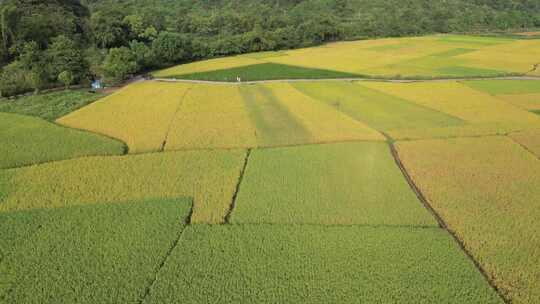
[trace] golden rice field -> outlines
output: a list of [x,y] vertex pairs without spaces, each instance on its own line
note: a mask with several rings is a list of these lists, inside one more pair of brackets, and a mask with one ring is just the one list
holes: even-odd
[[538,285],[540,274],[540,235],[538,231],[540,224],[540,159],[506,137],[490,137],[428,140],[401,142],[396,143],[399,154],[406,168],[432,205],[445,221],[451,230],[455,232],[475,258],[486,270],[488,275],[503,293],[515,303],[537,303],[540,299]]
[[0,213],[41,209],[51,209],[108,202],[140,201],[161,198],[173,199],[180,197],[193,197],[193,213],[190,220],[195,223],[221,223],[227,213],[244,160],[245,150],[231,150],[229,151],[196,151],[176,152],[130,156],[93,157],[57,162],[35,166],[1,171],[0,185],[2,202],[0,206]]
[[[540,304],[540,79],[465,79],[471,76],[525,74],[540,57],[540,40],[448,35],[341,42],[311,48],[252,54],[190,63],[155,72],[156,77],[187,78],[175,81],[155,79],[136,82],[51,122],[22,115],[0,113],[0,290],[0,304],[41,303],[48,300],[63,303],[377,303]],[[352,75],[376,77],[459,77],[464,79],[416,80],[300,79],[305,78],[347,78]],[[274,81],[223,83],[238,73],[246,80],[279,79]],[[39,111],[23,111],[21,103],[10,112],[45,113],[47,105],[39,105]],[[219,82],[192,81],[200,78]]]
[[492,76],[514,74],[523,74],[540,75],[540,71],[530,72],[535,64],[540,62],[540,40],[536,39],[523,40],[497,37],[464,36],[456,35],[435,35],[426,37],[396,38],[331,43],[322,46],[303,49],[264,53],[264,56],[243,55],[232,57],[222,58],[182,65],[152,73],[156,77],[183,77],[190,74],[214,71],[225,71],[229,69],[270,63],[282,65],[349,73],[359,75],[377,77],[453,77]]

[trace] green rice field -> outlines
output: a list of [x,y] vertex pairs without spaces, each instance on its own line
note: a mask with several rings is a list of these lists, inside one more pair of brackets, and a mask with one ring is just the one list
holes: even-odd
[[[527,73],[540,56],[540,40],[497,36],[434,35],[421,37],[338,42],[312,48],[251,54],[190,63],[151,73],[156,79],[136,81],[108,95],[69,90],[0,101],[0,304],[53,303],[373,303],[540,304],[540,80],[538,72]],[[493,78],[512,75],[528,77]]]

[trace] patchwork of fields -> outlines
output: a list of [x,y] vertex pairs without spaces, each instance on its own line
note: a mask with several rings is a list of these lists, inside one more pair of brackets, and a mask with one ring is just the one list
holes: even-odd
[[486,77],[516,75],[533,75],[540,76],[540,69],[534,69],[535,64],[540,63],[540,39],[515,39],[503,37],[462,36],[454,35],[435,35],[426,37],[396,38],[332,43],[317,47],[303,49],[242,55],[234,57],[222,58],[182,65],[155,72],[152,75],[159,78],[172,78],[229,81],[236,81],[239,75],[242,80],[327,78],[371,77],[378,78],[417,78]]
[[[400,82],[334,80],[265,82],[250,84],[144,81],[132,84],[97,101],[67,103],[51,94],[49,102],[23,101],[10,105],[0,104],[0,116],[0,303],[277,303],[540,303],[540,204],[540,80],[505,80],[485,79]],[[161,76],[213,79],[217,75],[234,76],[237,71],[258,77],[261,70],[252,67],[263,64],[269,79],[285,74],[307,78],[314,69],[332,79],[368,72],[373,75],[463,76],[519,72],[540,56],[536,39],[525,40],[449,35],[337,43],[309,49],[255,54],[193,63],[158,72]]]

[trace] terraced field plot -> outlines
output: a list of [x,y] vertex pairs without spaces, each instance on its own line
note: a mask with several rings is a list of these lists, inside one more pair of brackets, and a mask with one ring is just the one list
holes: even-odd
[[540,82],[533,80],[514,81],[504,80],[486,80],[482,81],[468,81],[464,83],[473,88],[487,93],[497,97],[498,98],[526,110],[535,111],[540,110]]
[[225,86],[199,85],[191,88],[183,99],[171,124],[166,140],[165,150],[172,150],[217,147],[223,148],[242,147],[255,147],[257,133],[251,122],[249,115],[239,90],[236,86]]
[[[538,291],[540,174],[540,115],[535,115],[539,81],[442,81],[405,83],[339,80],[329,81],[285,81],[238,84],[146,81],[133,84],[83,108],[56,101],[49,112],[45,106],[18,101],[4,110],[52,119],[63,125],[88,131],[80,132],[24,116],[0,113],[0,160],[18,166],[54,160],[71,159],[25,167],[0,170],[0,304],[53,302],[80,303],[435,303],[539,303]],[[234,80],[238,75],[245,79],[346,77],[364,74],[383,77],[395,75],[424,77],[490,75],[519,72],[538,56],[537,40],[520,41],[508,38],[442,35],[428,37],[335,43],[316,48],[253,54],[192,63],[157,72],[164,77]],[[90,132],[100,133],[126,142],[132,155],[114,156],[124,152],[121,143]],[[77,158],[91,152],[100,156]]]
[[307,94],[313,98],[328,104],[357,120],[366,122],[370,126],[378,130],[386,131],[405,128],[432,128],[464,125],[464,121],[454,116],[449,115],[392,95],[387,94],[383,91],[372,89],[360,83],[334,82],[316,83],[304,82],[295,84],[294,87]]
[[95,134],[64,128],[41,119],[32,117],[15,114],[0,113],[0,169],[18,167],[40,163],[92,155],[101,155],[122,154],[125,148],[121,142]]
[[466,247],[486,270],[489,276],[508,298],[517,303],[535,303],[540,301],[540,293],[537,287],[540,270],[537,266],[540,261],[539,215],[540,205],[540,162],[536,156],[530,153],[508,138],[502,137],[484,137],[479,138],[414,141],[396,143],[399,154],[407,170],[435,209],[449,226],[463,241]]
[[181,102],[189,87],[189,85],[146,82],[131,85],[89,106],[61,118],[56,122],[69,127],[83,129],[120,139],[128,145],[130,153],[153,152],[161,150],[170,125]]
[[115,157],[95,157],[59,162],[26,168],[1,171],[0,186],[2,202],[0,206],[0,212],[8,212],[41,209],[49,209],[107,202],[139,201],[157,198],[166,198],[189,197],[194,199],[192,222],[221,223],[229,207],[245,157],[245,150],[232,150],[230,151],[201,151],[181,152]]
[[231,219],[231,223],[272,223],[349,225],[353,224],[374,225],[384,225],[437,226],[437,222],[422,205],[410,188],[394,161],[387,143],[353,143],[256,150],[251,153]]
[[381,141],[385,138],[376,131],[328,106],[314,100],[286,83],[245,86],[146,82],[132,85],[85,108],[61,118],[58,122],[67,126],[105,134],[112,137],[121,139],[128,144],[130,153],[212,148],[241,148],[275,146],[354,140],[366,140]]
[[462,121],[462,124],[438,127],[422,128],[414,128],[414,122],[409,123],[411,127],[408,126],[391,130],[387,132],[394,139],[412,139],[467,136],[495,135],[530,129],[537,129],[540,125],[540,117],[534,114],[488,94],[471,88],[459,82],[449,81],[445,82],[392,83],[372,82],[361,84],[367,87],[416,104],[425,108],[445,114]]
[[[135,303],[143,299],[146,287],[152,282],[155,271],[182,231],[192,203],[184,199],[172,201],[131,202],[120,204],[102,204],[46,210],[36,210],[11,213],[0,213],[3,256],[0,256],[0,303],[43,303],[47,299],[64,303]],[[6,238],[8,247],[4,247]]]
[[393,228],[249,225],[215,226],[195,225],[187,228],[180,243],[176,248],[160,273],[145,303],[274,303],[278,302],[293,303],[467,303],[503,303],[446,233],[437,228],[420,229],[408,228]]
[[[532,75],[539,75],[540,71],[532,71],[534,64],[538,63],[540,55],[540,40],[536,39],[525,40],[508,38],[452,35],[435,35],[426,37],[396,38],[332,43],[318,47],[276,52],[266,52],[263,56],[246,55],[216,59],[182,65],[153,73],[155,77],[167,77],[193,79],[228,81],[236,81],[236,76],[243,76],[245,80],[307,78],[337,78],[350,76],[363,77],[408,77],[412,78],[494,76],[528,73]],[[268,63],[280,65],[268,72]],[[294,68],[306,68],[300,73]]]

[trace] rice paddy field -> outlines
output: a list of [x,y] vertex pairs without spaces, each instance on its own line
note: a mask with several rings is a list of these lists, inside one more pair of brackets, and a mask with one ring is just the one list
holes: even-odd
[[[153,73],[157,79],[135,82],[107,96],[68,91],[0,102],[0,304],[25,303],[338,303],[540,303],[540,81],[532,67],[540,61],[540,40],[503,37],[439,35],[423,37],[342,42],[306,49],[251,54],[191,63]],[[499,75],[527,75],[527,77],[492,78]],[[364,77],[393,79],[356,79]]]
[[385,78],[443,78],[486,77],[516,75],[533,75],[540,76],[540,69],[534,69],[535,64],[540,63],[540,39],[521,39],[505,37],[447,35],[434,35],[421,37],[403,38],[393,38],[332,43],[317,47],[302,49],[242,55],[234,57],[220,58],[178,66],[154,72],[153,76],[159,78],[172,78],[229,81],[236,81],[238,76],[243,80],[285,79],[298,78],[337,78],[360,77]]

